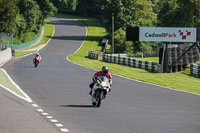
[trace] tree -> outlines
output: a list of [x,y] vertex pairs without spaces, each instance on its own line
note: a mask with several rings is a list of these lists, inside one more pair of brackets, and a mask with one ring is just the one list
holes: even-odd
[[19,7],[18,9],[17,4],[19,0],[8,0],[10,1],[4,0],[0,0],[0,25],[1,29],[0,27],[0,32],[11,33],[15,33],[16,29],[16,17],[19,13]]
[[70,10],[75,11],[76,9],[77,0],[68,0],[68,5],[67,9]]
[[52,1],[56,7],[60,10],[64,10],[68,8],[68,0],[54,0]]
[[40,18],[41,18],[42,15],[40,11],[39,5],[35,1],[31,0],[20,0],[19,4],[18,4],[20,9],[20,13],[23,17],[26,23],[27,27],[26,26],[26,31],[24,32],[28,32],[32,31],[37,33],[40,30],[41,26],[41,22],[42,22]]
[[51,0],[56,7],[60,10],[67,10],[72,11],[76,11],[77,1],[78,0]]
[[153,10],[153,6],[154,6],[151,1],[147,0],[124,0],[123,2],[124,8],[123,6],[122,10],[119,15],[120,15],[121,21],[121,25],[124,26],[155,26],[157,22],[157,14],[155,14]]
[[[199,35],[200,33],[200,1],[198,0],[162,0],[158,2],[160,8],[159,9],[159,26],[172,27],[197,27]],[[200,40],[200,38],[198,35],[198,40]]]
[[196,27],[200,22],[200,1],[198,0],[163,0],[159,2],[160,8],[159,14],[160,26],[164,26],[181,27]]
[[119,29],[115,32],[115,40],[114,38],[115,46],[114,44],[115,53],[121,53],[125,52],[126,48],[126,42],[125,44],[126,40],[125,35],[125,31],[121,28]]
[[55,6],[54,7],[53,3],[48,0],[35,0],[38,4],[42,13],[42,18],[41,19],[43,24],[44,20],[45,19],[54,15],[57,10]]

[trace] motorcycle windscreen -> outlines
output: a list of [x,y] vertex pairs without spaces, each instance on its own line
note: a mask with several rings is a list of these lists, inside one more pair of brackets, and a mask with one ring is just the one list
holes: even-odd
[[99,76],[98,78],[103,82],[108,82],[109,84],[109,79],[105,76]]

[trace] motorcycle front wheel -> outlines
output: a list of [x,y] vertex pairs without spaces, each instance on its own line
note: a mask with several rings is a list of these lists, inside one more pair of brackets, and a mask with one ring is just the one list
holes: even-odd
[[101,96],[101,91],[97,91],[96,94],[96,98],[97,104],[96,102],[96,107],[100,107],[101,103],[101,99],[102,101]]

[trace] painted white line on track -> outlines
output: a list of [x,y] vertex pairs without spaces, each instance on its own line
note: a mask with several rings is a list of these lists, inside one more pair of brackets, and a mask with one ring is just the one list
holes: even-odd
[[28,99],[24,98],[26,97],[21,96],[15,92],[4,86],[5,85],[0,84],[0,87],[4,88],[6,90],[16,96],[28,102],[31,102],[26,100]]
[[[194,95],[200,96],[200,94],[187,91],[177,89],[173,88],[171,88],[159,85],[155,84],[142,81],[133,79],[119,75],[111,73],[113,75],[126,79],[141,83],[150,85],[163,88],[171,90],[180,92]],[[84,66],[73,62],[68,59],[68,55],[66,58],[66,60],[68,60],[70,62],[79,66],[84,67],[91,70],[96,71],[97,71],[97,70]]]
[[4,86],[0,84],[0,86],[13,94],[18,97],[30,103],[32,102],[31,98],[16,84],[8,74],[3,68],[1,68],[4,73],[15,87],[24,95],[22,96],[21,96],[15,92]]
[[45,116],[49,119],[52,119],[54,117],[50,116]]
[[42,115],[46,116],[50,114],[47,113],[42,113]]
[[[53,119],[53,117],[49,115],[50,114],[44,112],[44,110],[40,108],[37,104],[34,104],[31,98],[16,84],[8,74],[3,68],[0,68],[8,78],[11,82],[23,95],[23,96],[20,95],[8,88],[1,84],[0,83],[0,87],[1,87],[13,94],[18,97],[30,103],[31,103],[31,105],[35,108],[39,108],[36,110],[42,114],[42,115],[46,116],[46,118],[50,119],[51,122],[55,123],[55,126],[58,127],[65,127],[61,124],[56,123],[59,121],[55,119]],[[33,54],[37,52],[46,46],[52,38],[51,37],[45,45],[44,43],[44,46],[34,52],[24,56],[20,57],[17,58],[20,58],[25,57]],[[69,130],[65,128],[59,128],[61,132],[69,132]],[[53,24],[54,30],[52,36],[54,36],[55,32],[55,28]]]
[[65,128],[64,128],[59,129],[63,132],[69,132],[69,130]]
[[38,105],[36,104],[32,104],[33,107],[38,107]]
[[44,112],[43,109],[37,109],[38,112]]
[[[87,27],[82,23],[80,21],[77,21],[78,22],[81,23],[85,27],[86,33],[85,33],[85,37],[81,45],[73,54],[70,55],[69,56],[71,56],[80,50],[83,45],[88,33]],[[67,56],[67,59],[69,62],[72,62],[68,59],[68,56]],[[75,20],[76,21],[76,20]]]
[[167,89],[176,91],[184,93],[186,93],[194,95],[200,96],[200,94],[195,93],[182,90],[174,89],[176,88],[171,88],[159,85],[155,84],[142,81],[138,80],[132,79],[125,77],[115,74],[113,74],[113,75],[126,79],[134,81],[141,83],[142,83],[155,86]]
[[[180,90],[173,88],[171,88],[155,84],[142,81],[129,78],[119,75],[111,73],[113,75],[126,79],[138,82],[145,84],[151,85],[163,88],[166,88],[167,89],[176,91],[190,94],[200,96],[200,94],[187,91]],[[67,55],[66,60],[68,61],[79,66],[92,70],[97,71],[97,70],[84,66],[73,62],[70,60],[69,59]],[[69,55],[70,56],[71,56],[77,52],[78,52],[78,50],[82,47],[85,40],[84,38],[84,40],[81,45],[73,54]],[[86,33],[85,38],[88,36],[86,36],[87,34],[87,27],[86,29]]]
[[54,119],[49,120],[54,123],[58,122],[58,120]]
[[61,124],[54,124],[58,127],[63,127],[63,125]]

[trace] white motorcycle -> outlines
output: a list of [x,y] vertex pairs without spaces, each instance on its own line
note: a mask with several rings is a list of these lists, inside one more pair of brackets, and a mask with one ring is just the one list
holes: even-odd
[[95,83],[93,87],[93,92],[91,96],[92,98],[92,105],[95,107],[100,107],[102,100],[105,99],[105,98],[107,94],[110,90],[110,84],[109,80],[110,82],[109,78],[108,78],[105,76],[98,76]]

